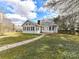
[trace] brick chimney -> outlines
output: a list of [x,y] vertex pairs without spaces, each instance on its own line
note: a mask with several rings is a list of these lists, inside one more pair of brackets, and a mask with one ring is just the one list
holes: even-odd
[[41,25],[40,24],[40,20],[38,20],[37,24]]

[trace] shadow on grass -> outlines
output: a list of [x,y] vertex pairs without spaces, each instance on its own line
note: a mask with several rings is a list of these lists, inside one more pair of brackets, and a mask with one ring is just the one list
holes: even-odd
[[1,52],[0,54],[0,58],[3,59],[79,59],[79,43],[71,40],[65,40],[63,39],[61,39],[61,37],[65,37],[65,38],[67,37],[67,39],[69,38],[67,36],[65,35],[66,36],[57,35],[48,35],[43,38],[37,41],[33,42],[29,44],[18,47],[16,47],[16,48]]

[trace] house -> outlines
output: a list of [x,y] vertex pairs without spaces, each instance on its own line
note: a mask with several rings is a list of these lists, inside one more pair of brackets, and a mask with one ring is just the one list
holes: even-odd
[[55,23],[50,21],[46,21],[42,20],[41,22],[39,19],[37,23],[33,23],[32,21],[28,20],[22,25],[23,29],[23,31],[22,29],[23,33],[39,33],[37,34],[42,33],[57,33],[58,31],[58,27],[56,23],[55,25]]
[[28,20],[22,25],[23,29],[23,32],[26,33],[40,33],[41,29],[41,26],[37,24],[32,22],[29,20]]
[[58,31],[58,25],[54,23],[55,22],[49,19],[50,20],[46,19],[43,19],[45,20],[41,20],[40,24],[42,25],[42,32],[45,33],[57,33]]

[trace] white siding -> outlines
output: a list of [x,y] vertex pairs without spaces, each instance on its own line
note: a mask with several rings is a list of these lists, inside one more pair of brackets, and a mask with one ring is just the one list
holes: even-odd
[[[40,33],[40,27],[33,26],[27,26],[23,26],[26,27],[25,31],[24,29],[23,32],[24,33]],[[29,27],[29,29],[27,31],[27,27]],[[34,27],[34,31],[33,28],[33,27]]]
[[42,28],[45,28],[41,31],[43,32],[46,33],[44,32],[49,33],[57,33],[58,31],[58,27],[55,27],[53,31],[52,29],[50,30],[49,31],[49,26],[45,27]]
[[[58,32],[58,28],[56,24],[51,24],[51,25],[50,24],[46,26],[44,26],[42,25],[43,27],[42,28],[40,26],[36,26],[36,24],[33,23],[33,24],[31,22],[27,21],[23,26],[24,27],[23,33],[38,33],[38,34],[42,32],[45,32],[45,33],[57,33]],[[49,30],[49,28],[51,26],[51,29]],[[27,27],[29,27],[29,29],[27,30]],[[55,27],[53,28],[53,26]],[[34,27],[34,28],[33,28]],[[33,30],[34,29],[34,30]]]

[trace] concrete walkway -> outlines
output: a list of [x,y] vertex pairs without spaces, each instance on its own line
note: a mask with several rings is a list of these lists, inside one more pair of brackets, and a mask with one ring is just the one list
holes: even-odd
[[8,49],[14,48],[18,46],[19,46],[30,43],[39,39],[43,37],[44,36],[46,35],[44,34],[41,35],[41,36],[31,39],[19,42],[12,44],[8,44],[1,47],[0,48],[0,52]]

